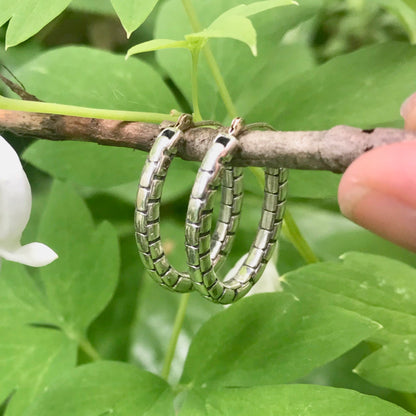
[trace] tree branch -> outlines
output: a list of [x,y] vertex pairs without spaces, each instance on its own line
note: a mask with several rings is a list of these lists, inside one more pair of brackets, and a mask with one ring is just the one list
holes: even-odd
[[[240,166],[263,166],[315,170],[327,170],[338,173],[343,172],[353,160],[363,153],[376,147],[391,143],[416,139],[416,133],[393,128],[378,128],[374,130],[364,130],[347,126],[337,126],[327,131],[297,131],[293,132],[271,131],[249,131],[240,136],[241,148],[233,158],[232,164]],[[53,140],[72,140],[92,142],[104,145],[134,148],[145,151],[149,151],[160,128],[155,124],[75,117],[4,110],[0,110],[0,131],[9,131],[18,135]],[[218,131],[210,128],[195,128],[186,132],[178,148],[178,156],[186,160],[201,160]]]

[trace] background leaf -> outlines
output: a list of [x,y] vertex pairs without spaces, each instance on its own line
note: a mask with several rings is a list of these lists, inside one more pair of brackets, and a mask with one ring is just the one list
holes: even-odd
[[242,16],[226,14],[228,15],[223,15],[212,23],[209,27],[200,32],[191,34],[186,36],[189,39],[196,39],[200,38],[204,39],[215,38],[229,38],[241,41],[249,46],[253,55],[257,55],[256,38],[256,32],[250,20]]
[[[132,149],[103,146],[98,146],[92,143],[76,142],[60,142],[38,141],[28,147],[22,155],[23,159],[56,179],[69,181],[75,184],[93,188],[88,190],[89,195],[99,192],[114,196],[134,206],[136,202],[137,189],[141,171],[147,156],[146,152],[139,152]],[[168,203],[185,195],[192,187],[199,164],[176,158],[171,164],[163,190],[162,203]],[[94,164],[89,163],[94,159]]]
[[296,381],[299,384],[308,384],[328,386],[352,390],[368,395],[375,396],[399,405],[407,410],[412,411],[412,404],[408,400],[409,396],[396,391],[394,391],[377,386],[365,380],[353,371],[357,364],[368,355],[372,352],[372,346],[366,342],[362,342],[354,348],[331,362],[315,370],[307,376]]
[[127,37],[130,37],[131,33],[135,30],[144,22],[158,2],[158,0],[130,0],[126,2],[125,0],[110,0],[125,29],[127,33]]
[[199,390],[190,393],[179,416],[221,416],[250,416],[254,414],[270,415],[281,414],[287,416],[330,416],[335,415],[342,416],[373,415],[405,416],[411,414],[399,407],[375,397],[360,394],[350,390],[308,385],[283,385],[279,386],[269,386],[245,388],[232,388],[213,390]]
[[87,12],[94,13],[99,13],[103,14],[108,15],[114,14],[114,8],[112,7],[111,0],[72,0],[70,6],[71,9]]
[[1,384],[0,401],[2,401],[2,393],[15,390],[14,394],[7,410],[7,416],[20,416],[26,408],[43,390],[47,383],[55,379],[75,365],[76,351],[76,344],[72,342],[60,331],[52,329],[27,327],[22,326],[18,328],[14,327],[0,327],[0,338],[2,342],[0,348],[0,358]]
[[6,47],[14,46],[26,40],[38,32],[48,23],[62,12],[70,4],[71,0],[22,0],[17,2],[12,0],[2,0],[0,11],[0,26],[10,19],[6,36]]
[[314,198],[321,199],[336,198],[337,196],[339,182],[341,178],[341,175],[326,171],[314,171],[290,170],[289,198]]
[[[359,250],[365,253],[387,256],[404,262],[415,267],[416,265],[416,258],[414,254],[366,230],[347,219],[340,214],[338,205],[336,199],[322,201],[290,201],[288,206],[303,234],[313,250],[320,259],[325,260],[337,260],[343,253],[354,250]],[[294,270],[293,266],[290,270]]]
[[378,325],[355,314],[351,314],[339,309],[322,309],[306,308],[291,295],[278,293],[251,296],[210,319],[201,329],[193,339],[184,368],[181,383],[191,383],[195,386],[245,386],[287,383],[307,374],[313,369],[337,357],[377,330]]
[[137,59],[125,61],[124,56],[92,48],[76,46],[67,46],[45,52],[20,68],[16,75],[31,93],[45,101],[99,108],[140,111],[151,111],[168,113],[173,108],[177,106],[172,94],[163,81],[160,75],[149,65]]
[[[131,362],[133,338],[134,335],[133,328],[137,306],[139,302],[139,294],[143,293],[143,286],[141,277],[144,267],[141,263],[137,252],[137,248],[131,231],[129,234],[120,238],[121,266],[119,283],[112,299],[105,309],[91,325],[88,331],[88,338],[100,354],[104,359]],[[131,227],[131,220],[129,223]]]
[[7,416],[20,416],[22,411],[43,389],[47,383],[75,365],[76,353],[76,345],[60,331],[46,325],[54,322],[53,314],[48,310],[47,301],[34,281],[20,264],[4,263],[2,267],[0,278],[0,404],[10,395],[14,393],[7,412]]
[[[61,180],[69,180],[77,184],[97,188],[107,188],[134,181],[138,183],[140,171],[146,159],[146,153],[125,148],[101,146],[94,143],[69,142],[61,142],[37,141],[27,148],[22,155],[23,159],[54,177]],[[89,163],[94,159],[94,164]]]
[[247,17],[256,14],[281,6],[290,5],[296,5],[292,0],[265,0],[263,1],[257,1],[253,3],[249,4],[242,4],[238,6],[234,7],[230,9],[225,12],[217,18],[219,19],[223,16],[228,15],[235,15]]
[[319,302],[323,305],[328,305],[342,307],[373,319],[384,327],[368,339],[376,344],[375,352],[363,361],[356,369],[358,374],[377,385],[401,391],[416,392],[415,374],[416,348],[415,336],[416,330],[416,272],[414,268],[399,262],[384,257],[365,254],[351,253],[342,256],[342,261],[322,263],[305,267],[284,276],[288,289],[305,302],[312,298],[314,303]]
[[79,367],[64,376],[58,381],[49,386],[43,395],[27,409],[23,416],[56,416],[57,412],[60,416],[81,416],[115,414],[119,416],[144,415],[154,416],[159,415],[173,415],[173,395],[167,383],[158,377],[140,370],[128,364],[104,361]]
[[338,124],[345,124],[365,128],[386,125],[400,120],[399,110],[402,101],[416,89],[416,81],[413,75],[413,69],[416,62],[416,48],[407,44],[391,42],[367,47],[346,55],[337,57],[318,67],[298,75],[275,87],[271,87],[265,101],[249,102],[250,108],[256,107],[250,115],[251,120],[265,119],[269,122],[278,124],[281,130],[316,130],[330,128]]
[[103,223],[95,228],[90,213],[82,200],[70,186],[60,183],[55,183],[51,191],[50,198],[40,225],[39,239],[55,249],[59,256],[58,260],[40,270],[41,278],[51,307],[57,315],[59,324],[64,326],[69,330],[74,330],[83,333],[92,320],[101,312],[113,294],[117,283],[119,270],[119,252],[117,238],[115,231],[109,223]]
[[[137,59],[133,59],[126,62],[123,56],[115,55],[111,53],[83,47],[64,47],[43,54],[18,70],[18,76],[30,91],[45,100],[92,107],[167,112],[177,106],[172,94],[158,73],[147,64]],[[56,178],[91,187],[107,188],[122,184],[131,183],[126,189],[110,190],[124,199],[129,195],[129,201],[134,201],[139,176],[147,153],[122,148],[99,146],[91,143],[69,142],[54,143],[46,141],[40,141],[31,145],[22,155],[25,160]],[[164,202],[180,195],[192,185],[195,171],[192,163],[175,160],[169,172],[164,194]],[[61,73],[65,73],[65,77],[60,77]],[[79,71],[81,65],[85,70]]]

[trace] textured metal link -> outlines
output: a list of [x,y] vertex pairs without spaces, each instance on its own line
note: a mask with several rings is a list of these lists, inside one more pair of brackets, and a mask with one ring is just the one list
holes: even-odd
[[[170,127],[163,130],[156,139],[143,169],[139,184],[135,214],[135,235],[140,256],[150,276],[161,285],[176,292],[188,292],[193,290],[193,283],[188,274],[177,271],[168,261],[165,255],[160,236],[160,202],[163,187],[168,168],[177,150],[177,145],[182,135],[182,131],[176,127]],[[212,238],[212,244],[216,246],[214,251],[210,252],[210,233],[215,192],[219,186],[219,180],[209,180],[218,168],[214,160],[210,159],[206,169],[197,180],[199,191],[204,203],[203,209],[198,208],[202,202],[195,193],[193,200],[194,207],[193,212],[198,212],[198,224],[189,223],[186,233],[186,241],[191,244],[186,247],[189,259],[192,264],[192,256],[208,257],[211,265],[216,268],[222,264],[224,258],[230,249],[240,213],[242,196],[242,168],[227,168],[222,180],[222,199],[218,222]],[[199,253],[193,252],[191,243],[199,241]]]
[[[209,235],[194,234],[191,241],[187,240],[188,248],[187,252],[190,275],[196,289],[206,298],[216,303],[227,304],[234,302],[244,296],[258,280],[261,276],[275,248],[282,224],[287,192],[287,170],[282,168],[278,169],[266,168],[263,206],[261,218],[256,237],[243,264],[233,277],[224,282],[218,278],[209,255],[201,254],[200,246],[211,244],[211,255],[218,251],[216,239],[209,243]],[[186,236],[196,227],[202,227],[203,221],[208,221],[205,213],[207,212],[208,197],[205,190],[218,181],[224,168],[222,161],[230,159],[237,140],[233,135],[220,135],[214,140],[214,144],[203,160],[193,188],[188,208],[186,223]],[[213,165],[217,166],[208,177],[205,173]],[[235,232],[234,227],[229,228]]]

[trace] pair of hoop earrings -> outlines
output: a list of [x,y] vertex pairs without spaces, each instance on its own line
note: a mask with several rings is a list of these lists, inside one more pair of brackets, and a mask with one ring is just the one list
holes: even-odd
[[[227,165],[239,145],[237,137],[244,127],[242,119],[238,118],[234,119],[228,133],[218,133],[201,164],[191,193],[187,212],[185,230],[185,239],[188,267],[187,273],[177,271],[166,258],[160,236],[160,203],[163,185],[170,164],[177,150],[177,145],[185,130],[193,127],[191,115],[182,115],[174,127],[165,128],[156,139],[143,169],[138,190],[135,214],[135,234],[140,256],[150,276],[159,284],[171,290],[184,293],[195,289],[208,299],[216,303],[226,304],[233,303],[245,295],[260,278],[274,251],[282,224],[287,192],[287,170],[283,168],[265,168],[265,183],[262,213],[256,237],[243,264],[234,275],[225,282],[218,278],[217,271],[223,263],[230,250],[240,217],[243,194],[243,169]],[[211,229],[214,199],[220,185],[222,189],[219,217],[214,231],[211,236]]]

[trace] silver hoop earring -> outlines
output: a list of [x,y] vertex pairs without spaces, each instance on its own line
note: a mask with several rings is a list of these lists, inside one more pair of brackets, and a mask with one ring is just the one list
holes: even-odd
[[[135,235],[140,256],[148,274],[160,285],[171,290],[184,293],[193,290],[193,283],[188,274],[177,271],[168,261],[165,255],[160,236],[160,206],[162,191],[167,172],[171,162],[177,151],[177,146],[185,130],[193,126],[191,115],[182,115],[174,127],[165,128],[156,138],[143,169],[138,189],[135,216]],[[201,256],[208,256],[213,267],[218,268],[230,250],[240,214],[242,199],[242,169],[228,167],[225,172],[222,182],[222,197],[219,218],[212,240],[214,248],[212,251],[210,244],[211,240],[210,234],[215,191],[219,188],[219,181],[211,181],[210,186],[203,191],[205,208],[201,213],[198,227],[189,226],[188,233],[194,234],[198,232],[200,252]]]
[[[235,275],[226,281],[221,281],[217,276],[209,255],[201,255],[201,243],[208,245],[206,234],[203,241],[200,233],[194,232],[201,227],[202,221],[206,221],[208,198],[206,190],[211,188],[213,183],[218,181],[224,168],[224,163],[230,161],[235,150],[238,146],[237,136],[243,128],[242,119],[234,119],[228,134],[220,134],[215,138],[212,146],[202,161],[192,192],[187,213],[185,234],[187,247],[188,263],[190,270],[190,276],[196,289],[206,298],[216,303],[227,304],[234,302],[244,296],[258,280],[261,276],[274,251],[282,224],[287,192],[287,170],[283,168],[274,169],[270,168],[265,168],[265,181],[263,205],[261,218],[255,240],[252,244],[244,263],[239,269]],[[210,246],[215,250],[215,242]]]

